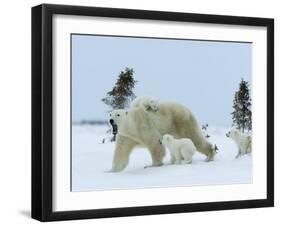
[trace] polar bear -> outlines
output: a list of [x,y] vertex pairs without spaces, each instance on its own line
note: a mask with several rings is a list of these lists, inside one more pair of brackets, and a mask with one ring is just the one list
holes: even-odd
[[147,96],[141,96],[136,98],[135,98],[130,105],[130,108],[135,108],[139,107],[144,109],[146,111],[152,111],[156,112],[158,110],[159,106],[159,101],[155,98]]
[[238,158],[243,155],[250,153],[251,153],[251,136],[249,135],[244,134],[239,131],[240,130],[234,129],[232,129],[225,135],[230,138],[235,142],[238,147],[238,153],[236,156],[236,158]]
[[165,134],[162,139],[161,142],[163,145],[169,149],[171,156],[170,164],[180,164],[182,159],[183,159],[185,163],[189,164],[192,163],[192,157],[194,154],[196,150],[196,148],[191,139],[187,138],[175,139],[172,135],[166,134]]
[[118,133],[117,134],[112,167],[111,172],[117,172],[123,170],[128,164],[130,154],[135,147],[142,146],[146,147],[150,152],[152,159],[152,166],[161,166],[163,163],[163,158],[165,155],[165,149],[159,142],[160,138],[165,134],[170,134],[177,138],[190,138],[194,144],[197,150],[206,156],[206,161],[213,161],[216,151],[212,145],[204,136],[194,116],[189,109],[184,106],[183,105],[171,102],[160,102],[157,112],[146,111],[141,108],[131,108],[127,111],[122,109],[112,111],[109,116],[109,122],[112,126],[117,128]]

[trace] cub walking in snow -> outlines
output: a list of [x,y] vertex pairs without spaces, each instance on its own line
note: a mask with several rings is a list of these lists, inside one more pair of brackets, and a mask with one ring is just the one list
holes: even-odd
[[235,142],[238,147],[238,153],[236,156],[236,158],[238,158],[243,155],[250,153],[251,153],[251,136],[246,134],[241,133],[241,132],[236,129],[232,129],[225,135],[230,138]]
[[192,157],[194,154],[196,150],[196,148],[191,139],[187,138],[175,139],[172,135],[166,134],[165,134],[160,142],[161,143],[170,150],[171,156],[171,164],[181,164],[181,160],[183,159],[185,163],[189,164],[192,163]]
[[159,107],[159,101],[156,99],[152,97],[146,96],[142,96],[135,98],[132,102],[129,108],[141,108],[146,111],[151,111],[155,112],[158,111]]

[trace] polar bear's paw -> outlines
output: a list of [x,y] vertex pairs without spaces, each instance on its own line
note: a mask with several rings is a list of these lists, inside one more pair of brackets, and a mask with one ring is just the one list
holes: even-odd
[[162,163],[158,163],[156,164],[148,165],[144,166],[144,169],[149,168],[155,167],[159,167],[165,165]]

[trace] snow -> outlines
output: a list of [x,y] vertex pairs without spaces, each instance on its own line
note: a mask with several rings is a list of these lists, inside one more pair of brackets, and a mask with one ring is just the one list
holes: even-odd
[[208,128],[207,133],[211,136],[209,140],[218,146],[219,150],[213,162],[205,162],[205,156],[199,153],[194,155],[192,164],[173,165],[169,165],[170,154],[167,149],[163,167],[153,167],[143,168],[151,164],[151,158],[147,149],[143,148],[137,148],[131,153],[129,165],[123,171],[116,173],[108,172],[111,168],[115,143],[106,141],[103,145],[102,140],[110,135],[105,132],[109,129],[107,125],[85,125],[81,126],[73,124],[72,135],[72,191],[88,191],[101,190],[124,189],[150,188],[155,187],[192,186],[215,185],[238,184],[252,183],[252,155],[247,155],[235,160],[237,152],[237,148],[234,142],[225,136],[227,129],[214,127]]

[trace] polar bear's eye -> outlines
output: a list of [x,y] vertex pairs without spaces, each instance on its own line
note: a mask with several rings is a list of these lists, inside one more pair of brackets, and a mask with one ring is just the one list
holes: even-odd
[[120,115],[121,114],[117,114],[118,118]]

